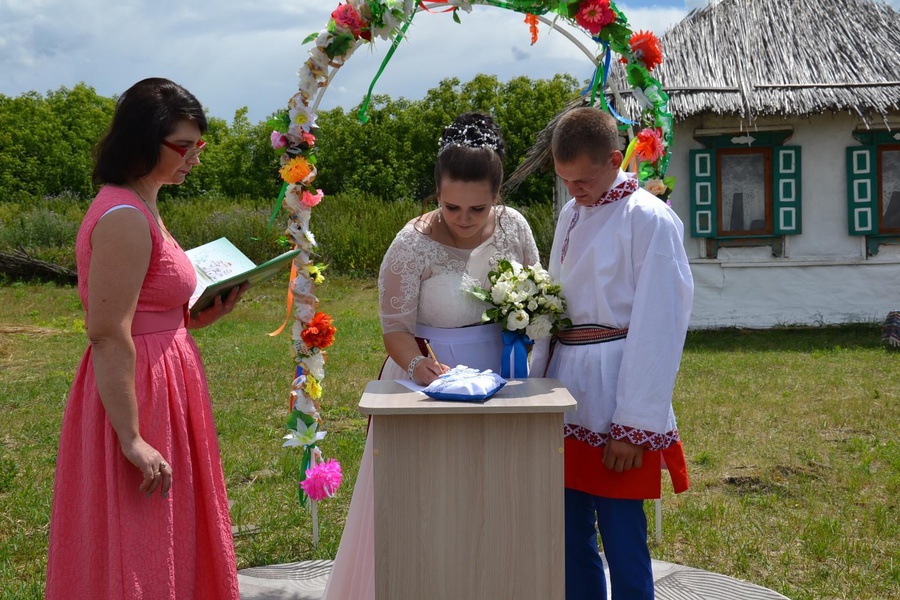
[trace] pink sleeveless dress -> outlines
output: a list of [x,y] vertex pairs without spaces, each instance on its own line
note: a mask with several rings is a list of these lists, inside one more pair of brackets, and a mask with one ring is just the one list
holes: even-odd
[[46,593],[47,599],[167,599],[239,599],[239,593],[229,511],[211,404],[198,348],[184,327],[184,309],[196,283],[192,265],[180,247],[163,236],[145,205],[128,190],[107,186],[102,189],[87,212],[76,241],[79,295],[88,313],[88,273],[91,257],[90,237],[96,223],[111,207],[127,204],[139,209],[149,220],[152,245],[150,265],[141,289],[132,331],[136,354],[135,380],[141,436],[173,467],[173,483],[167,499],[157,491],[149,498],[139,491],[142,475],[123,455],[116,435],[109,422],[96,387],[90,345],[86,351],[76,373],[63,418],[59,446],[50,529]]

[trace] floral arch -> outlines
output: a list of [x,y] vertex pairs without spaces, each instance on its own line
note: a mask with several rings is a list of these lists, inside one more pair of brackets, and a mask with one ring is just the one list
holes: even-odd
[[[317,155],[316,136],[320,134],[315,121],[320,101],[338,70],[360,46],[382,40],[392,44],[378,73],[383,71],[418,12],[447,13],[458,23],[460,10],[469,12],[476,3],[522,13],[532,45],[538,41],[540,23],[553,28],[581,48],[596,67],[591,85],[583,93],[592,105],[600,106],[615,116],[631,141],[624,162],[637,172],[646,189],[664,198],[674,181],[664,177],[669,159],[673,133],[673,119],[668,110],[668,97],[651,73],[663,60],[658,40],[651,32],[632,32],[625,16],[612,0],[439,0],[431,2],[408,0],[349,0],[336,7],[324,29],[305,38],[304,43],[313,43],[299,72],[299,89],[282,112],[272,122],[272,144],[280,158],[283,187],[279,200],[290,216],[286,233],[300,253],[294,260],[288,296],[289,313],[293,316],[292,334],[295,369],[285,446],[303,447],[299,496],[302,505],[311,500],[314,542],[317,538],[316,502],[334,494],[342,476],[337,461],[325,460],[317,444],[324,436],[320,406],[326,349],[333,341],[335,330],[327,314],[317,311],[318,301],[314,293],[315,284],[323,282],[322,269],[312,259],[317,243],[310,229],[311,210],[323,199],[323,191],[315,187]],[[619,90],[606,88],[614,54],[624,66],[627,81],[643,110],[633,121],[617,113],[607,100],[607,93],[618,100]],[[565,22],[581,30],[596,46],[594,52],[558,23]],[[366,122],[365,112],[377,75],[360,110],[359,119]]]

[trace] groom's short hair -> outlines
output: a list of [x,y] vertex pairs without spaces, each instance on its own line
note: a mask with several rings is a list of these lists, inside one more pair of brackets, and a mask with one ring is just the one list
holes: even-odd
[[554,162],[571,162],[585,155],[595,162],[602,162],[615,150],[619,149],[618,131],[616,121],[609,113],[594,107],[576,107],[561,116],[554,127],[551,145]]

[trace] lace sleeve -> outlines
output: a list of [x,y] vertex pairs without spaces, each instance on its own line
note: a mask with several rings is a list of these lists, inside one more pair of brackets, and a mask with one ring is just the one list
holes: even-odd
[[539,262],[540,258],[531,228],[523,215],[514,209],[506,206],[502,219],[502,227],[505,232],[499,245],[501,253],[518,261],[524,265],[532,265]]
[[381,325],[383,333],[404,332],[414,334],[418,307],[420,285],[425,265],[423,253],[416,249],[421,235],[409,228],[404,228],[397,235],[383,258],[378,280]]

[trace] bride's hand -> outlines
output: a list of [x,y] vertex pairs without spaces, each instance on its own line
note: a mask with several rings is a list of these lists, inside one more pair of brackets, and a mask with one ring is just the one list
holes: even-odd
[[425,359],[420,361],[415,367],[413,381],[420,385],[428,385],[441,375],[449,371],[449,367],[431,359]]

